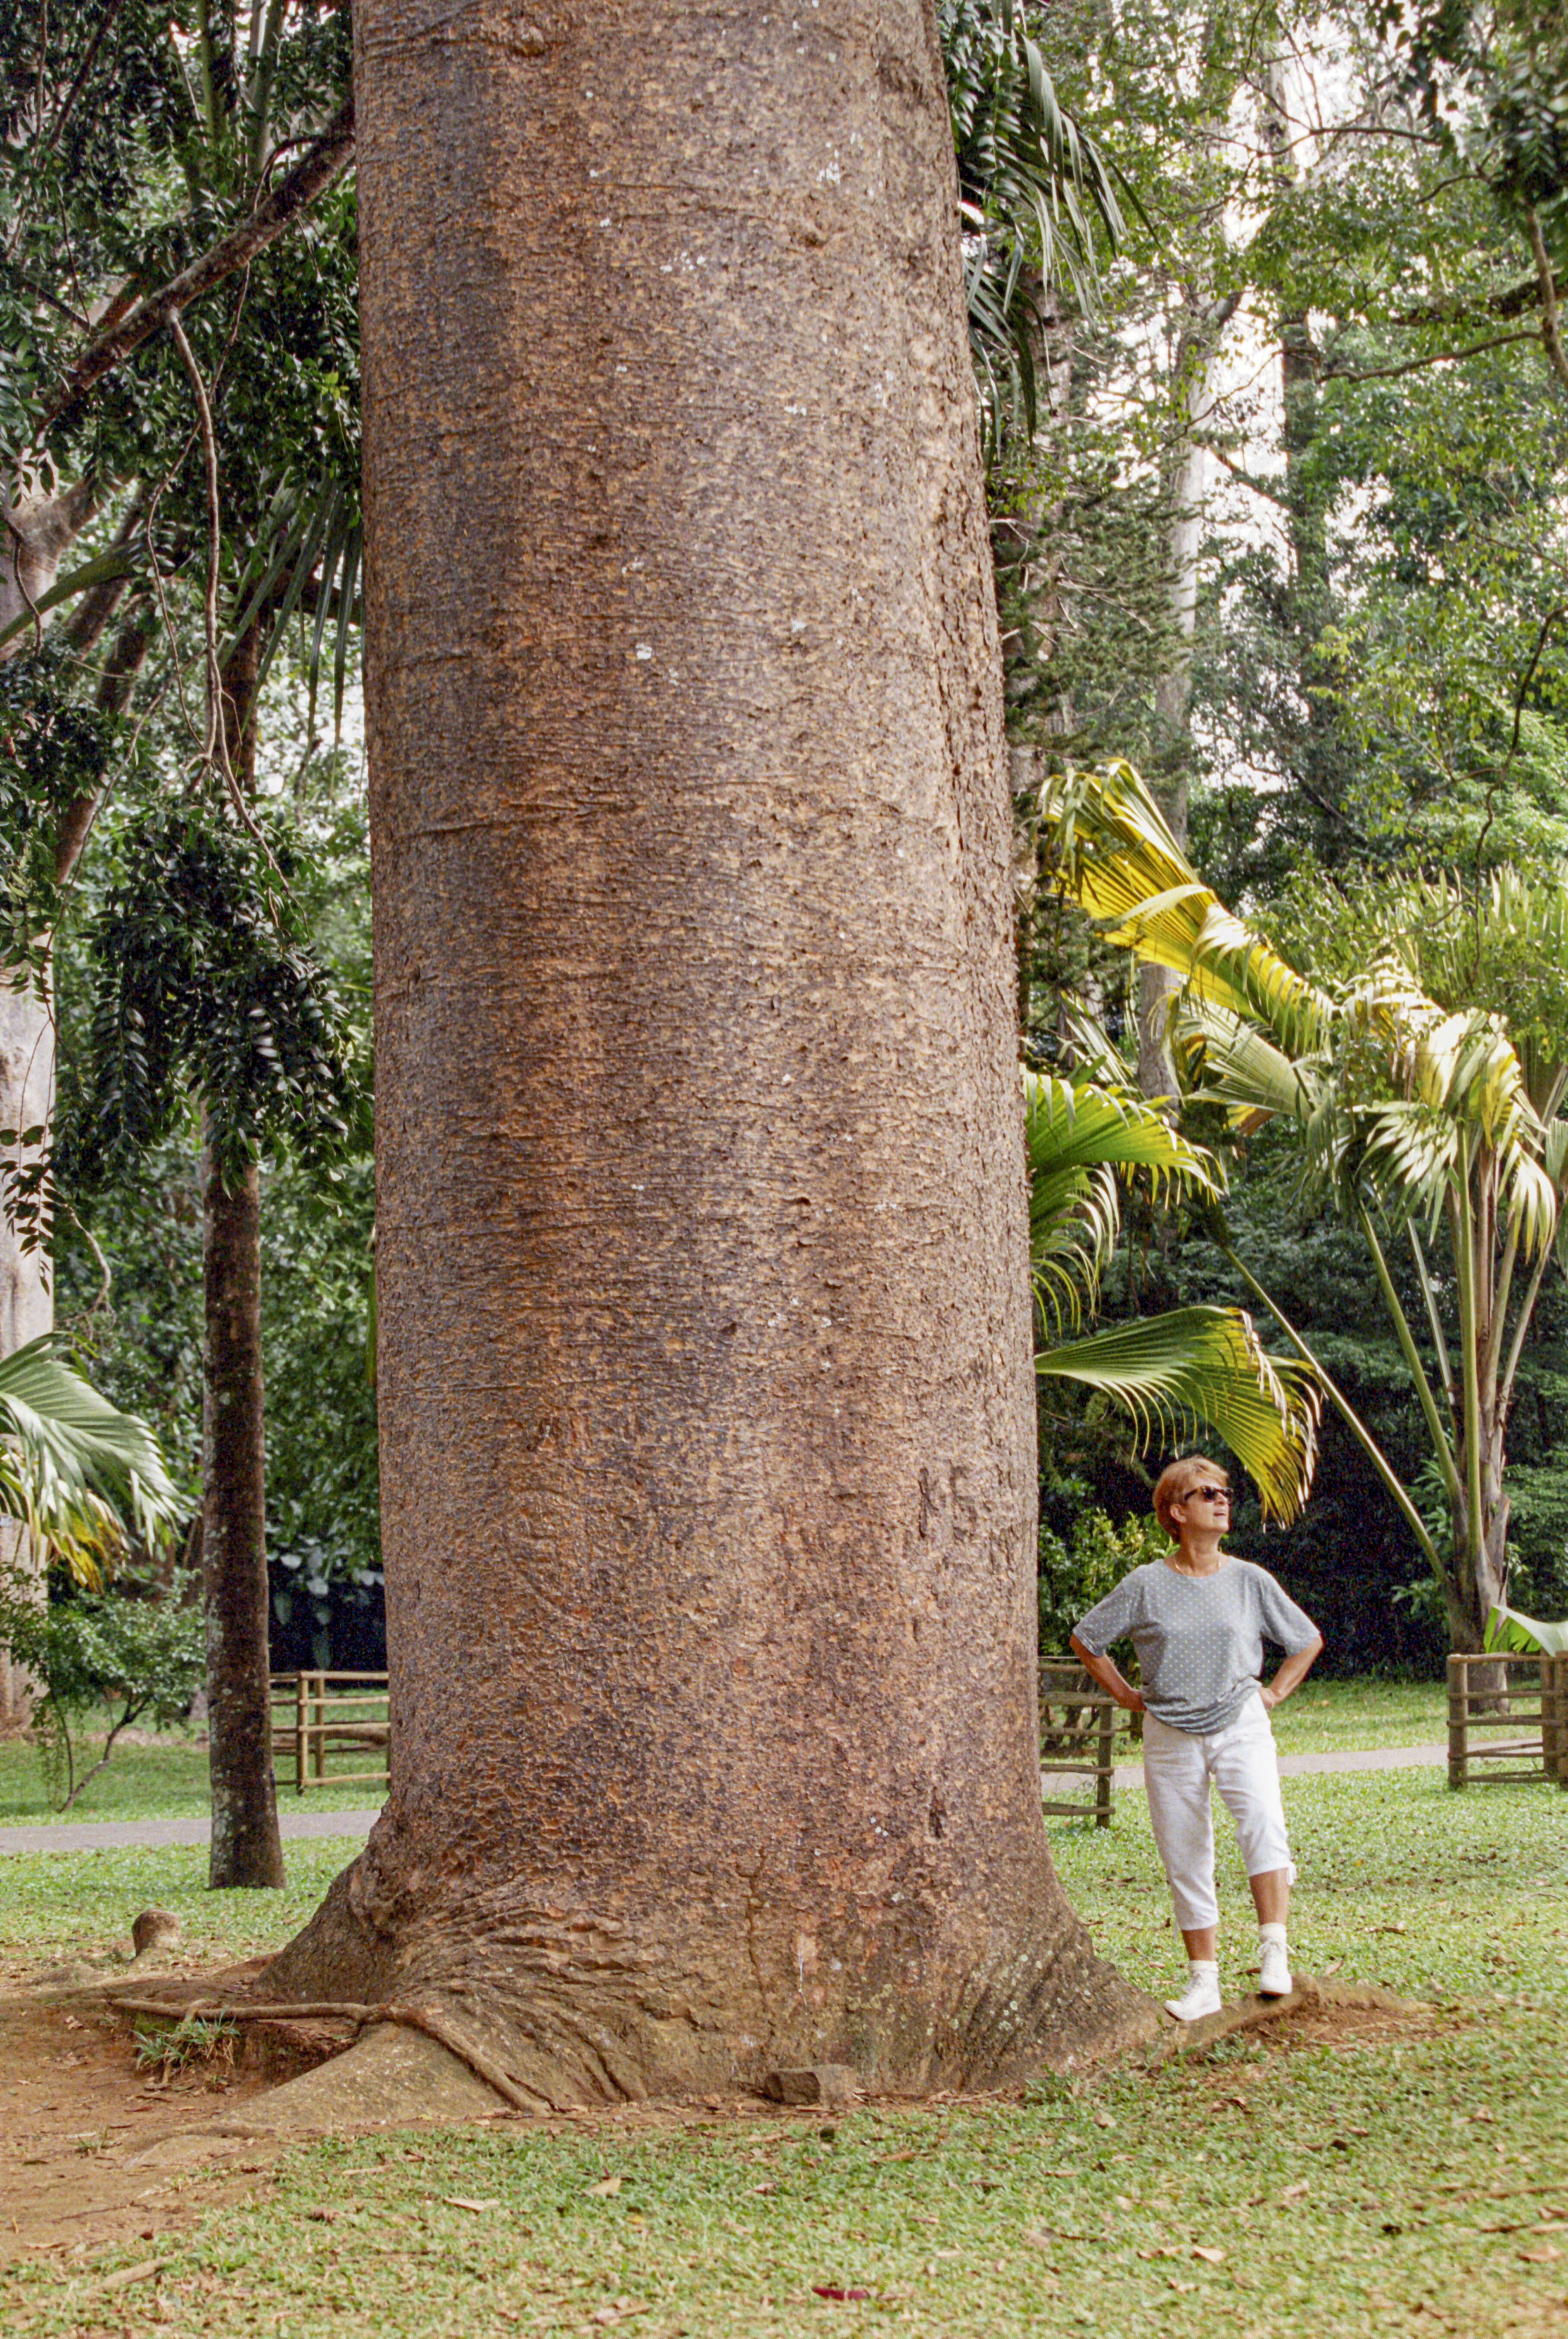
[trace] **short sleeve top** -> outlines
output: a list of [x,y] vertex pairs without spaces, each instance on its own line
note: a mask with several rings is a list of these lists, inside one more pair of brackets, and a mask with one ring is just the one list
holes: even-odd
[[1142,1693],[1147,1709],[1173,1728],[1201,1736],[1228,1726],[1257,1683],[1262,1668],[1264,1635],[1293,1655],[1317,1638],[1316,1626],[1267,1571],[1248,1561],[1228,1555],[1215,1574],[1191,1577],[1158,1560],[1131,1570],[1077,1626],[1077,1638],[1097,1655],[1122,1638],[1130,1638],[1139,1657]]

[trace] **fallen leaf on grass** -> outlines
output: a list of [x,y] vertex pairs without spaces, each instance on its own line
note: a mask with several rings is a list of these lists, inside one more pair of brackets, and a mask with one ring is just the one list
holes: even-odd
[[616,2300],[592,2311],[587,2319],[592,2325],[606,2327],[648,2314],[651,2310],[647,2305],[627,2297]]
[[1540,2248],[1522,2251],[1518,2254],[1522,2260],[1536,2263],[1547,2263],[1560,2259],[1564,2253],[1551,2244],[1543,2244]]
[[1227,2255],[1224,2249],[1201,2245],[1193,2245],[1192,2255],[1196,2258],[1211,2265],[1218,2265],[1223,2262]]
[[815,2295],[828,2301],[836,2302],[860,2301],[869,2299],[873,2294],[868,2288],[814,2285],[811,2286]]
[[624,2179],[617,2174],[606,2177],[587,2188],[588,2196],[594,2197],[609,2197],[615,2196],[620,2189]]
[[86,2295],[96,2297],[113,2293],[153,2278],[170,2263],[166,2258],[153,2258],[119,2270],[91,2285]]
[[1310,2189],[1308,2180],[1300,2180],[1284,2187],[1277,2197],[1283,2205],[1294,2202],[1306,2196]]
[[446,2206],[451,2206],[476,2214],[487,2212],[501,2206],[497,2199],[453,2196],[440,2197]]

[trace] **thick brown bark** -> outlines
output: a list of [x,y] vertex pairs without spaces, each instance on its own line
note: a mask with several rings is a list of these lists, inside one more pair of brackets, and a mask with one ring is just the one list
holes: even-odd
[[[960,293],[951,142],[932,19],[916,5],[672,14],[655,4],[452,12],[430,0],[366,0],[356,15],[367,411],[370,693],[376,915],[380,1392],[393,1726],[391,1797],[368,1848],[268,1980],[269,1991],[433,2004],[541,2098],[637,2094],[830,2057],[892,2085],[992,2080],[1125,2036],[1148,2005],[1098,1960],[1052,1877],[1040,1816],[1033,1680],[1033,1396],[1007,871],[1010,818],[981,473]],[[452,558],[454,513],[482,558]]]
[[[264,1476],[264,1398],[261,1322],[260,1189],[255,1167],[226,1181],[206,1144],[202,1165],[203,1222],[203,1464],[202,1583],[206,1630],[212,1824],[209,1881],[212,1888],[281,1886],[285,1882],[271,1757]],[[221,714],[232,770],[247,796],[254,790],[255,706],[260,637],[254,626],[237,643],[224,674]]]

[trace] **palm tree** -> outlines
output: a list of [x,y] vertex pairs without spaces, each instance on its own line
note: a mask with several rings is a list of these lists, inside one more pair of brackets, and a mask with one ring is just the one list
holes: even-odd
[[1031,1183],[1031,1237],[1041,1339],[1035,1357],[1038,1376],[1071,1381],[1109,1398],[1134,1419],[1145,1442],[1158,1434],[1171,1444],[1203,1424],[1226,1442],[1255,1479],[1266,1514],[1287,1520],[1300,1508],[1312,1480],[1320,1401],[1314,1367],[1268,1356],[1245,1310],[1199,1306],[1183,1308],[1067,1340],[1049,1338],[1066,1313],[1076,1320],[1080,1288],[1092,1289],[1119,1229],[1119,1172],[1137,1171],[1160,1193],[1196,1192],[1217,1199],[1224,1176],[1213,1155],[1188,1141],[1151,1105],[1119,1084],[1026,1073],[1027,1142]]
[[[1568,1124],[1559,1113],[1568,1082],[1568,1002],[1558,996],[1568,952],[1568,869],[1501,870],[1478,885],[1415,876],[1384,883],[1363,909],[1366,943],[1356,974],[1328,985],[1300,973],[1223,904],[1186,862],[1138,775],[1126,764],[1049,782],[1041,809],[1055,826],[1057,879],[1115,941],[1184,978],[1175,1021],[1178,1051],[1195,1094],[1222,1105],[1238,1131],[1277,1117],[1296,1130],[1303,1191],[1359,1231],[1407,1368],[1443,1485],[1450,1526],[1445,1547],[1431,1532],[1365,1429],[1325,1375],[1326,1388],[1373,1458],[1435,1573],[1455,1650],[1481,1650],[1490,1614],[1506,1604],[1508,1497],[1504,1484],[1505,1427],[1524,1346],[1553,1250],[1568,1161]],[[1424,1319],[1418,1331],[1396,1290],[1385,1243],[1391,1232],[1407,1243]],[[1305,1358],[1307,1345],[1242,1268]]]

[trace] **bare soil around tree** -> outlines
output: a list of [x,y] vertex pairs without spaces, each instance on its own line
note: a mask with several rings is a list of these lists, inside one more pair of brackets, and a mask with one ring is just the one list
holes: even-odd
[[[311,2131],[287,2125],[268,2133],[254,2115],[279,2086],[340,2050],[348,2033],[327,2025],[256,2026],[208,2058],[163,2071],[140,2057],[133,2017],[85,1988],[64,1991],[14,1966],[0,1975],[0,2266],[42,2256],[84,2257],[140,2238],[152,2247],[190,2229],[215,2206],[264,2190],[279,2156]],[[1283,2014],[1245,1999],[1196,2033],[1168,2041],[1204,2063],[1205,2050],[1243,2032],[1273,2057],[1326,2048],[1337,2051],[1433,2035],[1435,2011],[1373,1990],[1307,1987]],[[547,2133],[657,2128],[691,2120],[774,2126],[782,2114],[754,2094],[737,2091],[685,2102],[656,2103],[524,2119],[498,2101],[468,2116]],[[162,1999],[206,2002],[243,1998],[264,1969],[261,1961],[189,1968],[141,1987]],[[1218,2094],[1236,2085],[1223,2059],[1211,2066]],[[406,2125],[421,2125],[410,2101]]]

